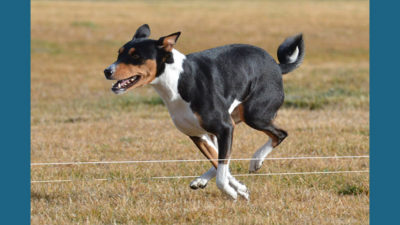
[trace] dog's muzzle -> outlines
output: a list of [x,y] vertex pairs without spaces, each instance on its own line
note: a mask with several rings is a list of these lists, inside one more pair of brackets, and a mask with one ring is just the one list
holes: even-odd
[[112,64],[104,70],[104,72],[106,79],[112,79],[112,76],[115,71],[115,63]]

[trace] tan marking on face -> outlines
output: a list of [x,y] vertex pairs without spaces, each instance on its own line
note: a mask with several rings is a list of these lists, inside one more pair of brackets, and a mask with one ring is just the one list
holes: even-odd
[[112,78],[118,80],[126,79],[132,76],[138,75],[140,76],[140,80],[134,85],[129,88],[134,88],[142,86],[147,84],[153,81],[156,77],[157,69],[157,65],[155,60],[149,60],[151,59],[147,60],[146,60],[144,64],[140,65],[134,65],[130,64],[120,63],[116,66],[116,70]]
[[128,52],[129,55],[132,55],[135,50],[135,48],[130,48]]
[[215,168],[219,167],[218,166],[218,154],[216,150],[217,149],[215,149],[205,141],[202,139],[198,137],[192,137],[193,142],[194,142],[199,149],[203,154],[203,155],[207,157]]
[[120,54],[124,51],[124,47],[121,47],[118,52]]

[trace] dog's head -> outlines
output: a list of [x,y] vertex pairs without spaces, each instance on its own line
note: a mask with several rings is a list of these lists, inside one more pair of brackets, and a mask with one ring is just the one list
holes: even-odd
[[180,32],[175,33],[162,37],[157,40],[147,39],[150,35],[150,29],[148,25],[144,24],[138,28],[131,41],[128,42],[118,50],[118,57],[116,61],[104,70],[104,73],[107,79],[112,80],[118,80],[112,87],[112,91],[117,94],[121,94],[128,90],[148,84],[151,82],[164,71],[165,65],[167,63],[173,63],[172,50],[180,34]]

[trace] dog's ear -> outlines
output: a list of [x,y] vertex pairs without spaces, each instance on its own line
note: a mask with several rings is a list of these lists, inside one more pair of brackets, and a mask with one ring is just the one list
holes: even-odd
[[171,52],[179,37],[181,33],[182,32],[177,32],[160,38],[157,43],[158,43],[158,47],[163,49],[168,52]]
[[144,24],[138,28],[132,39],[143,38],[148,38],[150,35],[150,28],[148,24]]

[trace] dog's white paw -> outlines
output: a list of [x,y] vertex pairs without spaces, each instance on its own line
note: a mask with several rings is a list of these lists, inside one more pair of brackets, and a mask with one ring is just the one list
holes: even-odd
[[195,190],[199,188],[203,188],[202,189],[206,187],[208,183],[209,180],[199,177],[197,177],[197,178],[193,180],[190,184],[190,188]]
[[247,188],[244,190],[238,189],[237,192],[239,195],[243,197],[248,201],[250,200],[250,193],[248,189]]
[[250,193],[246,186],[237,180],[231,175],[230,174],[228,178],[229,182],[229,183],[239,195],[243,197],[247,200],[249,200],[249,197]]
[[250,161],[249,172],[254,172],[260,169],[262,165],[264,160],[258,159],[256,160],[252,160]]
[[236,190],[239,195],[243,197],[248,201],[249,201],[250,193],[246,186],[243,184],[237,181],[238,182],[234,185],[231,183],[230,183],[232,187]]
[[228,183],[226,183],[223,187],[219,186],[218,187],[222,192],[226,194],[230,197],[235,201],[237,200],[238,192]]
[[254,172],[260,169],[265,159],[268,155],[273,149],[272,144],[272,139],[269,139],[267,143],[258,149],[254,154],[252,158],[254,159],[250,161],[249,172]]

